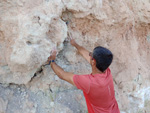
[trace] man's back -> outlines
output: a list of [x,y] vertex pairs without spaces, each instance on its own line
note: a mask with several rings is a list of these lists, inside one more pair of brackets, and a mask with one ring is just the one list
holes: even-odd
[[114,89],[113,81],[111,73],[109,68],[104,72],[106,73],[91,75],[93,74],[87,75],[75,75],[74,78],[74,82],[78,89],[79,89],[83,90],[85,98],[86,98],[87,105],[89,113],[120,113],[119,110],[118,105],[115,98]]

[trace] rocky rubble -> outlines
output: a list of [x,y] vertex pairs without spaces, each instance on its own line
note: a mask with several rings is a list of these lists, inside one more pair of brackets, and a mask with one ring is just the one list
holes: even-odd
[[81,45],[82,45],[90,51],[95,47],[100,45],[110,49],[114,55],[114,59],[112,64],[110,67],[113,75],[114,81],[116,98],[118,102],[121,113],[150,113],[150,6],[150,0],[133,0],[129,1],[111,0],[67,0],[18,0],[14,1],[2,0],[0,2],[0,79],[0,113],[78,113],[87,113],[87,110],[84,98],[82,92],[71,85],[59,79],[48,65],[44,66],[53,47],[58,48],[57,62],[61,67],[67,71],[73,72],[76,74],[83,74],[91,72],[90,66],[69,43],[67,37],[67,33],[72,33],[76,41]]

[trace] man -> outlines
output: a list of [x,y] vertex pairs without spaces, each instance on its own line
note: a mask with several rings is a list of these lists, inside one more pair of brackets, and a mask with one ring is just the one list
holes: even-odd
[[68,82],[77,87],[77,88],[82,90],[87,103],[88,113],[120,113],[117,102],[115,98],[113,80],[110,69],[108,68],[110,65],[113,59],[113,54],[109,50],[105,48],[100,46],[95,48],[93,51],[93,53],[89,52],[84,48],[76,43],[74,39],[70,39],[70,41],[71,45],[75,47],[79,52],[91,65],[92,69],[92,73],[87,75],[74,75],[73,73],[67,72],[66,72],[60,67],[55,63],[56,53],[56,51],[53,51],[51,56],[48,59],[53,70],[58,76],[59,78]]

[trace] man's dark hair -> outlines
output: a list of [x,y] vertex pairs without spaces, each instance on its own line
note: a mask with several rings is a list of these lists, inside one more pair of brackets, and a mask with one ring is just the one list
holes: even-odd
[[104,72],[109,66],[112,62],[113,58],[113,55],[111,51],[103,47],[99,46],[95,48],[94,47],[93,53],[93,57],[96,61],[96,66],[100,71]]

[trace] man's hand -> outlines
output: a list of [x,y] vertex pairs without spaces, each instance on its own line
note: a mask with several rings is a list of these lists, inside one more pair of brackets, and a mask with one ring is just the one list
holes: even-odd
[[72,34],[70,33],[69,32],[69,37],[68,37],[70,40],[71,45],[73,46],[77,45],[76,41],[72,38]]
[[77,44],[75,40],[74,39],[70,39],[70,42],[72,46],[75,46]]
[[56,50],[52,50],[51,53],[51,54],[48,58],[48,62],[52,60],[55,60],[56,58],[57,51]]

